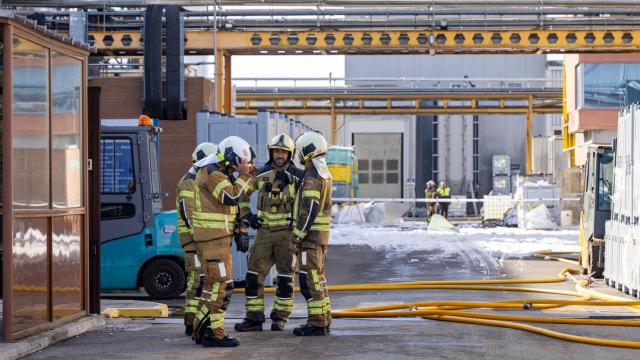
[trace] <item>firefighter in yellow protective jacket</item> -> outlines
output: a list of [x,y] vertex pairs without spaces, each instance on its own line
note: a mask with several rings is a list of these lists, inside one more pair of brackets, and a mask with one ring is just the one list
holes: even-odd
[[332,181],[325,158],[328,146],[325,139],[321,134],[314,132],[306,132],[296,139],[295,146],[305,167],[303,180],[297,194],[294,206],[294,220],[293,235],[289,244],[290,251],[297,254],[297,261],[300,267],[299,274],[300,291],[307,302],[308,322],[294,329],[293,333],[298,336],[314,336],[327,334],[331,323],[331,309],[324,266],[326,249],[328,245],[332,207],[331,203]]
[[[202,270],[196,294],[198,301],[198,312],[196,313],[193,334],[194,341],[206,347],[233,347],[239,344],[238,340],[227,335],[224,330],[224,314],[229,304],[233,290],[231,244],[235,236],[237,250],[247,252],[249,244],[248,227],[239,233],[236,229],[238,206],[246,190],[251,186],[254,154],[248,143],[239,137],[231,136],[218,143],[218,151],[216,155],[207,157],[195,164],[199,168],[196,180],[195,210],[192,218],[193,236],[202,255]],[[234,179],[233,172],[239,172],[239,177]]]
[[215,155],[217,152],[217,146],[212,143],[205,142],[198,145],[192,154],[192,166],[189,170],[179,181],[177,185],[176,202],[176,206],[178,217],[178,232],[180,244],[185,253],[184,259],[185,269],[187,276],[187,282],[184,318],[185,332],[186,336],[191,336],[193,331],[193,324],[197,309],[198,301],[195,297],[195,286],[196,272],[200,273],[200,261],[197,254],[198,253],[196,244],[193,240],[192,218],[195,207],[196,181],[197,169],[195,163],[210,155]]
[[[304,173],[293,164],[292,159],[295,148],[294,142],[287,134],[278,134],[268,144],[269,160],[257,173],[255,182],[246,194],[247,198],[241,204],[241,214],[257,231],[255,242],[251,248],[245,281],[246,309],[245,319],[234,327],[236,331],[262,331],[265,320],[264,307],[264,278],[275,263],[278,274],[277,279],[277,288],[270,317],[272,321],[271,331],[283,331],[293,308],[294,277],[295,272],[293,256],[288,247],[291,236],[292,212],[297,189]],[[252,214],[248,197],[256,190],[258,191],[257,202],[257,214]]]

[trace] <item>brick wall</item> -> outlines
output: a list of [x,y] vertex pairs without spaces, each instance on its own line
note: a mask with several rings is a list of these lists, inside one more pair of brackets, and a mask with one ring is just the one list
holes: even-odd
[[[187,78],[185,85],[185,95],[187,99],[187,120],[180,121],[166,120],[161,120],[160,125],[163,130],[160,143],[160,169],[161,191],[169,193],[169,197],[164,200],[163,205],[165,210],[175,208],[175,195],[176,183],[189,167],[192,152],[196,144],[196,132],[195,115],[198,111],[209,108],[212,101],[213,91],[213,82],[205,78]],[[136,77],[93,78],[88,85],[102,88],[100,106],[102,119],[129,119],[136,118],[142,113],[143,103],[143,89],[142,78]]]

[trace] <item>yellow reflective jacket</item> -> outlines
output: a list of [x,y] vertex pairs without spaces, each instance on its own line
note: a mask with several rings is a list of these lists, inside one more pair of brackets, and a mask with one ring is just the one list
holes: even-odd
[[193,243],[192,217],[195,209],[196,179],[197,170],[193,167],[180,179],[177,185],[176,203],[178,231],[179,239],[181,246],[186,250],[194,250]]
[[438,195],[438,197],[443,198],[450,198],[450,189],[447,185],[447,187],[438,187],[437,191]]
[[251,209],[249,199],[253,192],[257,191],[257,215],[262,219],[262,227],[274,231],[291,228],[292,224],[293,208],[298,188],[304,174],[302,170],[298,169],[295,165],[291,164],[284,170],[275,170],[271,164],[266,164],[263,168],[259,170],[254,182],[249,186],[240,205],[240,210],[241,216],[245,216],[251,213]]
[[294,236],[303,241],[308,241],[324,245],[328,245],[330,225],[332,212],[332,180],[322,178],[314,166],[309,169],[305,170],[303,180],[297,194],[294,206],[294,225],[293,232]]
[[250,175],[241,175],[237,178],[228,175],[214,163],[198,170],[196,181],[195,209],[192,220],[193,230],[193,237],[195,241],[207,241],[227,237],[233,235],[235,228],[235,222],[240,201],[253,179]]

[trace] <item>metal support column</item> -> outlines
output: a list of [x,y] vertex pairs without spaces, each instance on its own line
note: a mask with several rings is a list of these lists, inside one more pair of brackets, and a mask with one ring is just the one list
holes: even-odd
[[332,97],[331,100],[331,144],[336,145],[337,145],[337,119],[335,105],[335,97]]
[[526,119],[525,123],[526,131],[526,175],[530,175],[532,170],[532,144],[533,138],[532,129],[534,112],[533,111],[533,96],[530,95],[528,98],[528,110],[526,114]]
[[224,92],[223,96],[224,106],[224,113],[228,115],[232,115],[232,90],[231,67],[231,54],[226,51],[223,54],[224,68],[223,66],[224,72],[223,76],[224,86]]
[[215,58],[215,112],[224,113],[224,105],[223,101],[224,97],[224,78],[223,74],[224,68],[223,64],[224,58],[222,51],[217,51]]

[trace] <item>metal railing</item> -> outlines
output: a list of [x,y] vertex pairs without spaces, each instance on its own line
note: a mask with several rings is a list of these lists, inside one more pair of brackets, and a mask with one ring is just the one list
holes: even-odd
[[337,77],[246,77],[237,77],[232,80],[238,90],[245,89],[274,88],[274,87],[291,88],[325,87],[330,88],[385,88],[383,87],[410,89],[454,89],[463,88],[494,89],[552,89],[557,90],[561,85],[558,79],[536,78],[470,78],[466,77],[454,78],[401,77],[375,77],[359,78]]

